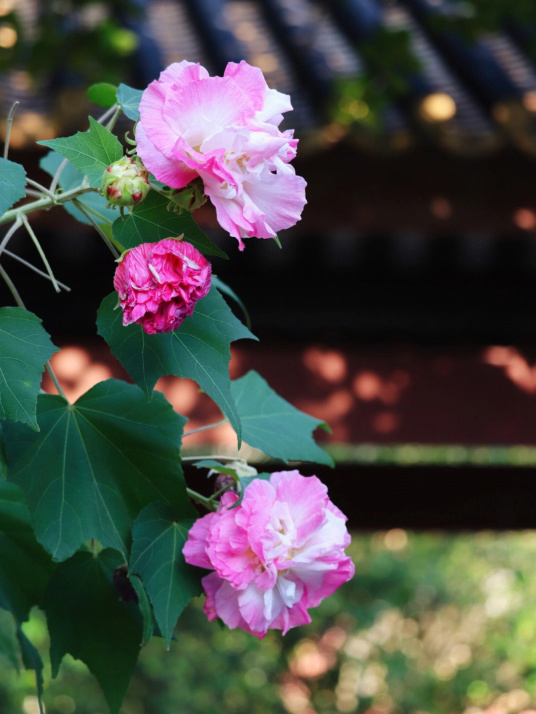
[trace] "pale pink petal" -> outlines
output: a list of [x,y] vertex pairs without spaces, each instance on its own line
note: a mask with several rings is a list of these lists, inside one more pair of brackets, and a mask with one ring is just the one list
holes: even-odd
[[207,539],[215,514],[210,513],[195,521],[188,534],[188,539],[184,545],[182,551],[187,563],[206,569],[213,569],[212,564],[206,552]]
[[311,622],[311,618],[304,603],[299,602],[290,608],[284,608],[272,622],[271,627],[273,629],[281,629],[284,636],[290,628],[306,625]]
[[264,97],[268,89],[263,73],[259,68],[249,65],[244,59],[239,63],[229,62],[226,67],[223,77],[229,77],[247,94],[250,99],[251,104],[255,111],[261,110],[264,104]]
[[137,152],[142,156],[146,167],[155,177],[159,181],[174,188],[181,188],[185,186],[198,176],[196,171],[190,168],[183,163],[174,159],[169,158],[155,148],[154,144],[149,140],[141,123],[138,123],[136,129]]
[[242,616],[238,600],[240,594],[245,591],[235,591],[228,582],[219,578],[215,573],[212,573],[202,579],[203,586],[207,595],[204,610],[209,620],[213,620],[219,618],[231,629],[239,628],[261,639],[266,635],[266,629],[260,630],[259,631],[252,629]]
[[305,194],[306,181],[293,173],[279,173],[275,174],[265,170],[257,180],[249,180],[244,183],[243,190],[262,218],[257,222],[255,236],[260,237],[271,237],[279,231],[293,226],[299,219],[306,203]]
[[255,584],[250,584],[246,589],[238,592],[237,600],[240,613],[242,617],[250,629],[256,632],[266,633],[272,620],[265,617],[265,598],[270,601],[268,608],[271,614],[271,603],[273,590],[264,591],[257,588]]
[[298,471],[274,472],[271,477],[271,484],[276,488],[276,499],[285,502],[292,513],[294,523],[296,530],[296,537],[295,546],[299,548],[309,536],[319,529],[325,518],[325,511],[328,499],[326,486],[315,476],[307,477],[301,476]]
[[[220,77],[213,77],[176,87],[165,95],[165,104],[160,115],[153,111],[146,111],[150,105],[146,102],[144,115],[142,112],[142,105],[140,101],[140,114],[147,133],[153,138],[153,131],[159,136],[161,130],[157,125],[163,118],[175,136],[183,136],[192,148],[199,147],[208,136],[224,127],[235,124],[242,124],[253,112],[249,98],[232,80]],[[155,145],[163,151],[166,151],[154,138]]]
[[193,63],[183,59],[182,61],[173,63],[166,68],[160,75],[158,81],[162,83],[175,84],[180,84],[201,79],[209,78],[209,74],[205,68],[198,63]]
[[282,119],[281,115],[285,112],[292,110],[292,107],[289,96],[269,88],[260,69],[252,66],[243,60],[238,64],[229,62],[223,75],[231,77],[252,99],[256,110],[255,121],[273,123],[275,119],[278,125]]

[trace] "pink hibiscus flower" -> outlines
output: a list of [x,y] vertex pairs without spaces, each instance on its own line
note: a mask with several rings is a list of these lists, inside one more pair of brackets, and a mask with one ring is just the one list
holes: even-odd
[[114,277],[114,286],[119,296],[119,301],[123,311],[123,325],[128,325],[134,322],[140,324],[146,333],[150,334],[170,332],[178,327],[186,317],[191,316],[198,300],[206,296],[209,291],[211,282],[211,265],[197,250],[193,245],[178,239],[168,238],[155,243],[144,243],[129,250],[120,258]]
[[284,635],[291,627],[311,622],[308,608],[314,607],[354,575],[354,564],[344,552],[350,541],[345,516],[328,498],[326,486],[315,476],[304,477],[298,471],[274,472],[269,481],[255,479],[246,487],[242,502],[234,508],[230,508],[239,499],[236,494],[227,491],[222,497],[218,511],[199,518],[191,529],[182,553],[188,563],[214,571],[201,579],[207,597],[204,610],[210,620],[220,617],[230,628],[240,628],[260,638],[270,629],[281,629]]
[[137,152],[156,179],[171,187],[181,189],[198,176],[202,179],[205,192],[215,207],[219,224],[238,240],[240,250],[244,248],[243,237],[273,238],[279,230],[292,226],[299,220],[305,203],[305,180],[297,175],[289,163],[296,155],[297,142],[292,131],[281,132],[278,127],[283,118],[282,113],[292,109],[288,96],[268,87],[261,70],[244,62],[228,64],[223,77],[210,77],[206,69],[198,64],[183,61],[170,65],[143,93],[140,104],[140,119],[136,129]]

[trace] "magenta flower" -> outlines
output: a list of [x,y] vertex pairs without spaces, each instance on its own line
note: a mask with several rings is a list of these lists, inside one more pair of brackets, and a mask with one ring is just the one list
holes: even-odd
[[315,476],[304,477],[296,470],[272,473],[269,481],[255,479],[246,487],[242,501],[236,508],[229,508],[239,499],[235,493],[227,492],[223,495],[217,512],[208,514],[196,521],[190,531],[183,553],[188,563],[214,571],[201,579],[207,597],[204,609],[210,621],[218,617],[230,628],[240,628],[260,638],[264,637],[268,629],[281,629],[284,635],[290,628],[311,622],[308,609],[317,605],[354,575],[354,564],[344,552],[350,541],[344,514],[328,499],[326,486]]
[[121,257],[114,276],[114,286],[119,296],[119,302],[123,310],[123,325],[128,325],[134,322],[140,324],[146,333],[150,334],[170,332],[178,327],[186,317],[191,316],[198,300],[206,296],[210,288],[211,280],[211,265],[190,243],[174,238],[168,238],[155,243],[144,243],[124,253]]
[[206,69],[198,64],[184,61],[170,65],[143,93],[140,104],[140,120],[136,128],[137,151],[146,166],[158,180],[173,188],[181,189],[198,176],[203,180],[205,193],[215,206],[219,224],[238,240],[240,249],[244,248],[242,237],[273,238],[279,230],[292,226],[299,220],[305,203],[305,180],[297,175],[289,163],[296,155],[297,141],[290,130],[282,132],[278,129],[283,113],[292,109],[289,96],[268,88],[261,70],[244,62],[228,64],[223,77],[210,77]]

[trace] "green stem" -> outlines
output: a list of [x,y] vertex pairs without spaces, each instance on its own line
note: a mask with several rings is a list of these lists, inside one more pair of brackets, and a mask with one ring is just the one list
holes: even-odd
[[75,199],[74,198],[73,203],[76,207],[90,222],[93,227],[99,234],[116,259],[120,256],[122,251],[119,251],[116,247],[117,243],[112,239],[107,236],[100,226],[86,209],[82,203]]
[[52,197],[47,196],[37,200],[22,205],[16,208],[11,209],[5,212],[0,218],[0,225],[11,222],[18,219],[22,219],[23,216],[39,210],[47,210],[57,205],[61,205],[68,202],[81,195],[88,193],[98,191],[94,188],[83,184],[68,191],[56,194]]
[[[115,111],[110,120],[106,125],[105,127],[108,131],[112,131],[122,111],[121,107],[118,105],[114,105],[115,107]],[[111,109],[114,108],[113,106]]]
[[53,193],[47,188],[43,186],[37,182],[27,177],[25,182],[29,185],[32,186],[38,190],[42,194],[44,194],[50,198],[55,199],[54,193]]
[[[104,222],[107,225],[112,225],[114,221],[105,217],[101,213],[91,206],[87,204],[82,204],[85,211],[97,218],[100,222]],[[78,199],[74,199],[77,203],[77,206],[79,202]]]
[[10,138],[12,123],[13,125],[14,114],[19,102],[17,99],[12,105],[8,114],[6,125],[6,133],[4,149],[3,158],[7,159],[8,155]]
[[52,194],[55,194],[56,189],[58,185],[62,172],[69,162],[68,158],[64,158],[58,167],[53,177],[50,185],[49,190]]
[[[10,291],[17,305],[23,309],[26,309],[24,303],[13,282],[4,269],[2,265],[0,265],[0,275],[4,280]],[[49,361],[46,361],[45,367],[59,394],[67,402],[69,402],[53,370]]]
[[1,255],[9,241],[15,232],[22,226],[22,222],[18,216],[13,224],[6,233],[2,240],[0,244],[0,255]]
[[[11,251],[4,249],[3,252],[6,255],[19,262],[39,275],[49,280],[50,280],[49,274],[39,269],[35,266]],[[59,281],[56,282],[60,287],[66,291],[70,292],[70,287],[66,285]]]
[[191,435],[204,431],[212,429],[222,425],[228,422],[228,418],[223,418],[222,420],[216,423],[213,423],[199,427],[183,433],[182,437],[184,438]]
[[21,297],[16,288],[14,284],[4,269],[2,265],[0,265],[0,275],[4,280],[12,295],[17,305],[22,308],[26,309]]
[[53,273],[49,263],[43,250],[25,214],[21,218],[23,224],[31,238],[42,260],[46,270],[53,284],[55,291],[59,293],[60,292],[60,288]]
[[189,497],[194,501],[202,505],[209,510],[216,510],[215,504],[213,502],[210,498],[207,498],[189,488],[186,488],[186,491]]
[[49,361],[45,362],[45,367],[60,396],[68,403],[70,403],[66,396],[55,374]]

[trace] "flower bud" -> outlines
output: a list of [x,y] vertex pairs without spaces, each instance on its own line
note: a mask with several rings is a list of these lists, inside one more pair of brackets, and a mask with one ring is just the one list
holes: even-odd
[[207,198],[204,192],[204,188],[201,179],[196,179],[183,188],[172,192],[170,196],[172,206],[176,206],[180,212],[187,210],[191,212],[200,207],[206,202]]
[[102,192],[107,200],[109,205],[122,207],[135,205],[145,198],[150,188],[148,177],[148,173],[140,159],[136,156],[132,157],[125,156],[107,167],[103,175],[101,186]]
[[140,324],[147,334],[168,333],[179,327],[185,319],[193,314],[196,303],[209,293],[211,282],[211,265],[197,250],[193,245],[180,239],[168,238],[154,243],[143,243],[125,252],[118,260],[118,265],[114,277],[114,286],[119,296],[119,303],[123,310],[123,326],[133,323]]

